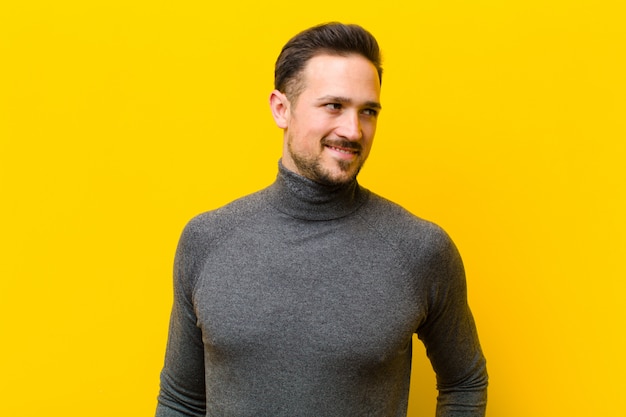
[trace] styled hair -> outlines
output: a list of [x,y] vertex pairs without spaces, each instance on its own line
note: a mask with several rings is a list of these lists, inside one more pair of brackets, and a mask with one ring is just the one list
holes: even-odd
[[315,56],[323,54],[346,56],[352,54],[358,54],[370,61],[375,67],[378,73],[379,79],[382,83],[382,75],[381,56],[378,44],[373,35],[359,25],[331,22],[312,27],[301,32],[296,35],[286,43],[276,61],[275,68],[275,88],[285,94],[291,100],[295,100],[304,87],[301,75],[308,61]]

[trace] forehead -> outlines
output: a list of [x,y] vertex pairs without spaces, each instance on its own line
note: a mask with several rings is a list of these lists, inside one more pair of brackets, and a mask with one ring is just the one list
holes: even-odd
[[348,96],[366,96],[365,100],[378,100],[380,92],[380,80],[375,66],[366,58],[357,54],[350,54],[345,56],[325,54],[315,56],[308,61],[302,73],[303,93],[316,94],[328,94]]

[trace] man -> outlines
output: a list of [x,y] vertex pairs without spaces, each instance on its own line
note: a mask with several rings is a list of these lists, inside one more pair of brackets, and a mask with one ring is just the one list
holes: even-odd
[[288,417],[406,416],[411,358],[411,340],[415,332],[424,343],[437,376],[439,393],[437,411],[439,417],[484,415],[487,381],[485,362],[467,300],[462,262],[452,242],[441,229],[359,186],[356,178],[372,147],[380,105],[381,66],[377,42],[367,31],[356,25],[326,24],[299,33],[285,45],[276,63],[275,88],[269,100],[275,122],[284,132],[283,153],[276,182],[265,189],[197,217],[187,225],[180,240],[175,263],[175,296],[157,415],[161,417],[179,416]]

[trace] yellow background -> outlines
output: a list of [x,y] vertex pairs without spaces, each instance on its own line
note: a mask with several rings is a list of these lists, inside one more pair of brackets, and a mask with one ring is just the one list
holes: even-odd
[[[618,416],[626,410],[624,311],[626,237],[624,183],[626,123],[626,17],[622,1],[427,1],[264,2],[66,1],[4,1],[0,7],[0,237],[0,416],[148,416],[154,413],[170,308],[172,259],[179,234],[188,218],[267,185],[274,179],[282,134],[273,124],[267,105],[275,58],[284,42],[302,28],[332,19],[363,24],[377,36],[384,52],[383,111],[374,150],[360,178],[361,184],[446,227],[462,252],[468,274],[469,294],[491,373],[489,416]],[[410,416],[434,416],[434,377],[417,346]]]

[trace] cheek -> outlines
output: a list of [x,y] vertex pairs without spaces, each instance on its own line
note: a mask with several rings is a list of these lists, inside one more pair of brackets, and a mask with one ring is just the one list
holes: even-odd
[[373,144],[375,134],[376,130],[376,125],[375,123],[367,127],[363,128],[363,135],[365,140],[363,141],[363,145],[367,152],[368,154]]
[[321,118],[316,119],[309,119],[306,124],[299,126],[298,133],[298,138],[308,146],[317,146],[322,138],[328,136],[332,132],[332,128],[327,121]]
[[304,126],[300,125],[293,129],[290,133],[290,146],[294,151],[299,152],[311,152],[318,149],[320,145],[320,136],[316,132],[311,126]]
[[376,130],[376,121],[375,121],[362,125],[362,127],[363,135],[367,138],[370,143],[370,146],[374,138]]

